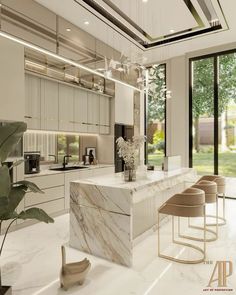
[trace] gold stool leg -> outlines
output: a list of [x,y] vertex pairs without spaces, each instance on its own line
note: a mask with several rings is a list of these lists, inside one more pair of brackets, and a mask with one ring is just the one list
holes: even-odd
[[[174,257],[166,255],[160,253],[160,238],[159,234],[160,226],[158,229],[158,256],[162,258],[163,258],[180,263],[187,264],[195,264],[203,262],[205,259],[206,248],[206,244],[204,244],[204,248],[203,249],[197,246],[187,243],[175,240],[175,222],[173,214],[172,216],[172,242],[179,245],[189,247],[196,250],[201,253],[203,254],[202,258],[195,260],[189,260],[181,259]],[[180,229],[180,217],[178,217],[178,232]],[[158,225],[159,223],[159,211],[158,213]],[[205,230],[204,232],[204,243],[205,241]]]
[[223,218],[226,224],[225,208],[225,192],[223,195]]
[[206,260],[206,240],[207,242],[206,237],[206,205],[204,205],[204,250],[203,248],[204,254],[204,260]]
[[[218,223],[218,227],[221,226],[225,225],[226,224],[225,211],[225,194],[223,194],[223,217],[218,215]],[[217,224],[217,222],[213,223],[207,224],[207,226],[216,226]],[[207,217],[215,218],[217,216],[211,215],[207,215]],[[219,221],[223,221],[221,222],[219,222]]]
[[218,196],[217,194],[216,203],[216,234],[218,240]]
[[[208,224],[206,222],[206,226],[205,228],[201,226],[195,226],[190,224],[190,219],[188,216],[188,227],[191,228],[199,230],[203,230],[212,234],[214,236],[211,238],[206,238],[206,242],[209,242],[216,241],[218,237],[218,227],[217,225],[218,221],[218,217],[217,217],[216,221],[217,220],[216,224],[214,224],[216,227],[216,231],[212,230],[207,228]],[[203,238],[199,238],[188,235],[180,234],[180,230],[178,236],[182,238],[188,239],[190,240],[204,242],[204,240]],[[218,210],[218,197],[216,200],[216,216],[212,215],[211,217],[215,217],[216,218]],[[205,207],[205,213],[203,214],[206,214],[206,204]],[[206,215],[207,218],[210,215]]]
[[158,219],[157,217],[158,221],[157,219],[158,233],[158,255],[160,258],[160,221],[159,210],[158,212]]

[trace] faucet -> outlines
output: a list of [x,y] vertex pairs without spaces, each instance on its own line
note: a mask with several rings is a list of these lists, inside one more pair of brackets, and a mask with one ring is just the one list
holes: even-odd
[[68,163],[67,161],[66,163],[66,159],[72,157],[71,155],[65,155],[63,158],[63,163],[62,164],[64,169],[65,167]]

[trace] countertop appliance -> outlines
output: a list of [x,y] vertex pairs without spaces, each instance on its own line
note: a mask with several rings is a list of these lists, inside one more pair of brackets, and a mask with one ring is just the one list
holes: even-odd
[[40,171],[40,152],[36,151],[37,152],[26,152],[24,153],[25,167],[25,174],[32,174],[39,173]]
[[123,159],[119,157],[117,149],[117,145],[116,141],[119,137],[123,137],[126,140],[130,139],[131,140],[134,135],[134,129],[133,125],[115,124],[114,129],[114,135],[115,133],[114,140],[114,155],[115,169],[115,173],[118,173],[124,171],[124,163]]

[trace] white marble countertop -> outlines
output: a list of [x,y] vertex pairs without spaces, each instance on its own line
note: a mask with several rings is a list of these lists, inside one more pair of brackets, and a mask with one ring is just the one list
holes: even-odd
[[187,174],[194,169],[191,168],[183,168],[175,170],[166,172],[162,171],[147,171],[147,175],[146,178],[141,178],[140,180],[137,176],[137,180],[133,182],[125,182],[123,178],[123,173],[115,173],[103,176],[96,176],[89,178],[73,181],[73,183],[90,184],[98,186],[110,187],[117,188],[128,189],[133,191],[137,191],[142,189],[145,187],[167,180],[186,174]]
[[[41,176],[52,175],[56,174],[67,173],[78,172],[85,171],[93,169],[98,169],[103,168],[114,167],[114,165],[108,164],[99,164],[95,165],[83,166],[87,168],[75,170],[59,171],[51,170],[50,171],[49,166],[43,168],[39,173],[31,174],[25,174],[25,178],[37,177]],[[55,165],[55,167],[58,166],[58,167],[62,165]],[[67,167],[72,166],[74,165],[70,165]],[[82,166],[84,165],[79,165]],[[51,164],[50,166],[52,166]]]

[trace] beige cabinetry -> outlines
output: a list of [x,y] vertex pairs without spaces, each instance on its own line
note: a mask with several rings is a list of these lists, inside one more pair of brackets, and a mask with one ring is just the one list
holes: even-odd
[[90,92],[89,94],[88,92],[88,133],[99,133],[100,116],[99,109],[99,95]]
[[42,78],[34,75],[26,74],[25,77],[26,100],[25,113],[25,120],[27,123],[29,129],[40,130],[75,132],[81,133],[108,134],[110,133],[110,97],[89,91],[84,90],[78,87],[75,87],[54,81]]
[[27,123],[27,127],[30,129],[36,129],[36,130],[41,128],[41,100],[40,95],[41,97],[41,92],[40,79],[34,76],[30,75],[25,75],[25,122]]
[[41,80],[41,129],[44,130],[54,131],[58,131],[59,115],[59,109],[58,88],[58,83],[53,81],[42,79]]
[[59,84],[59,130],[62,131],[72,131],[74,127],[74,90],[73,88],[63,84]]
[[74,131],[77,132],[88,132],[88,124],[87,126],[88,118],[88,92],[84,90],[78,88],[74,88]]
[[16,43],[0,36],[0,88],[1,92],[0,99],[0,120],[20,121],[24,121],[25,100],[24,85],[24,46]]
[[31,177],[27,178],[27,180],[35,183],[43,192],[43,194],[37,193],[36,194],[31,192],[26,193],[25,200],[24,198],[25,204],[24,202],[25,210],[29,208],[34,207],[40,208],[44,210],[49,214],[57,213],[65,209],[64,204],[64,173],[57,173],[59,174]]
[[102,134],[109,134],[110,132],[110,101],[109,97],[107,97],[100,95],[99,104],[100,119],[99,124],[99,129],[100,127],[99,133]]

